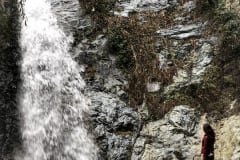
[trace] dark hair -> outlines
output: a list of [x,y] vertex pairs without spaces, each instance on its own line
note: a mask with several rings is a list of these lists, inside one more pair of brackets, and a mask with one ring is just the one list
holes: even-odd
[[212,127],[207,123],[206,123],[203,125],[203,129],[206,135],[212,138],[213,138],[213,142],[215,142],[215,133]]

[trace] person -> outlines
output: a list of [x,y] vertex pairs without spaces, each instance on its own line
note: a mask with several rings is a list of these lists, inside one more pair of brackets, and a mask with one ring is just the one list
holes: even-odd
[[203,158],[203,160],[214,160],[214,149],[215,137],[215,133],[213,129],[210,125],[206,123],[206,124],[203,125],[203,127],[204,135],[202,139],[202,143],[201,154]]

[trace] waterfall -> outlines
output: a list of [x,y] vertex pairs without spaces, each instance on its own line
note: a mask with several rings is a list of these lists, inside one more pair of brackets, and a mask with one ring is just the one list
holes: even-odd
[[82,92],[85,84],[80,75],[81,69],[75,61],[73,61],[69,53],[69,49],[73,38],[70,36],[66,36],[51,9],[51,0],[26,0],[24,7],[26,18],[26,24],[22,24],[20,43],[22,51],[22,57],[21,72],[22,84],[20,96],[20,109],[22,116],[22,124],[23,152],[17,154],[15,159],[20,160],[92,160],[96,159],[96,149],[84,126],[84,113],[88,112],[89,108],[89,102],[84,96]]

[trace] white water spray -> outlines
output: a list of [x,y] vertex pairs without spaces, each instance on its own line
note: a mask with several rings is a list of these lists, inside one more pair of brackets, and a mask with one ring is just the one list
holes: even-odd
[[96,148],[90,138],[84,126],[83,119],[84,113],[88,111],[88,103],[81,92],[85,84],[80,75],[80,67],[72,59],[68,53],[72,38],[65,35],[62,29],[58,26],[56,17],[52,12],[49,0],[26,0],[24,8],[25,14],[27,18],[27,25],[22,24],[21,36],[20,40],[23,60],[22,61],[21,74],[23,82],[22,87],[22,92],[20,98],[20,110],[22,114],[22,119],[23,153],[16,156],[16,160],[92,160],[96,159]]

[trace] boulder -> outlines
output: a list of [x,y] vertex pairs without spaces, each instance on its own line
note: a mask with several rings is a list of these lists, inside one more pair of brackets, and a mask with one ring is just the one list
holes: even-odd
[[194,109],[188,106],[182,105],[176,107],[165,116],[163,119],[147,123],[148,124],[144,125],[136,142],[134,146],[133,151],[132,157],[140,160],[145,159],[143,160],[152,159],[174,159],[178,160],[183,159],[191,159],[195,154],[195,150],[192,146],[200,141],[197,135],[197,130],[199,126],[200,117],[200,113]]

